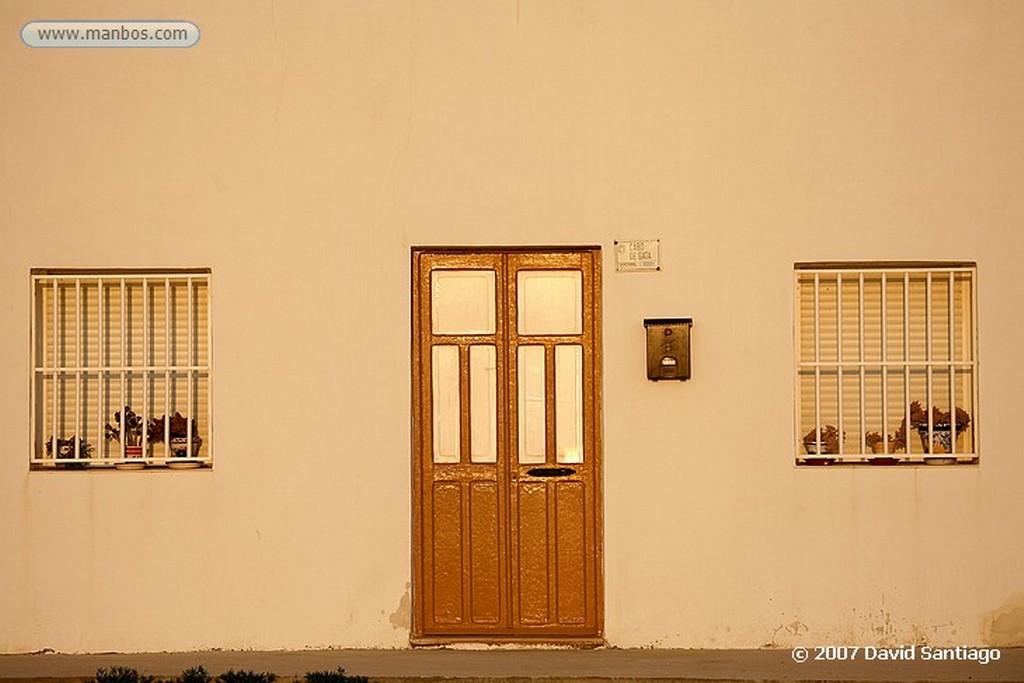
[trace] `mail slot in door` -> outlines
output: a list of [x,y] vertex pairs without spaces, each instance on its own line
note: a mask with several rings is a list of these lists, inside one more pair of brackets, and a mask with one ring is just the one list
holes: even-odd
[[643,320],[646,330],[647,376],[651,381],[670,380],[686,380],[690,378],[690,329],[692,325],[692,318],[661,318]]

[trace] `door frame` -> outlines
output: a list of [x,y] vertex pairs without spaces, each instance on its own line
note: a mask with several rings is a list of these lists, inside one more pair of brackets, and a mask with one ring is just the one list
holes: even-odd
[[[410,642],[412,646],[435,646],[450,643],[466,642],[498,644],[558,644],[579,647],[596,647],[604,645],[604,547],[603,447],[602,286],[602,248],[598,245],[556,245],[552,246],[415,246],[411,248],[411,399],[412,437],[410,446],[412,477],[412,531],[411,556],[413,609]],[[421,453],[425,421],[428,417],[428,411],[421,401],[424,378],[420,361],[422,349],[422,326],[430,322],[416,319],[423,311],[422,301],[431,294],[421,275],[421,259],[422,255],[517,254],[585,254],[592,258],[593,305],[589,312],[593,326],[593,375],[592,386],[593,424],[593,461],[595,572],[595,603],[596,632],[585,636],[544,634],[536,635],[446,635],[426,634],[424,629],[425,613],[423,553],[424,549],[423,494],[424,477]]]

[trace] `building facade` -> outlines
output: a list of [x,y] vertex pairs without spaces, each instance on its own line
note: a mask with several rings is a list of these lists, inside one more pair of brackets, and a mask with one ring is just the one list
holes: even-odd
[[[605,642],[620,647],[742,648],[828,644],[1024,645],[1024,466],[1016,423],[1024,365],[1021,360],[1024,142],[1024,7],[1017,3],[497,2],[179,4],[140,18],[104,2],[0,7],[0,300],[7,317],[0,335],[0,652],[407,646],[442,639]],[[15,37],[28,22],[49,19],[188,19],[203,31],[195,47],[176,49],[32,49]],[[648,379],[648,320],[690,319],[686,381]],[[123,391],[144,424],[147,467],[125,471],[131,430]],[[872,465],[868,432],[879,432],[895,466]],[[636,239],[659,247],[645,264],[623,246]],[[942,411],[953,425],[948,447],[926,446],[942,427]],[[825,446],[830,425],[843,445]],[[889,449],[902,426],[904,450]]]

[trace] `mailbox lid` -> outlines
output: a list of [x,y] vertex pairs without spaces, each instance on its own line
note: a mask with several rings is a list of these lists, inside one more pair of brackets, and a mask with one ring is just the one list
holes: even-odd
[[644,326],[648,328],[655,326],[663,327],[668,326],[678,326],[685,325],[692,326],[693,319],[689,317],[682,317],[678,318],[644,318]]

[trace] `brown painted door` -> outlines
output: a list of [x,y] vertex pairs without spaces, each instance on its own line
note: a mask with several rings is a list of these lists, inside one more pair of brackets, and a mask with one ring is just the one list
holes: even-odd
[[413,252],[414,531],[415,597],[414,642],[458,639],[489,640],[524,640],[599,639],[602,627],[600,452],[598,433],[600,406],[600,249],[582,249],[481,251],[418,249]]

